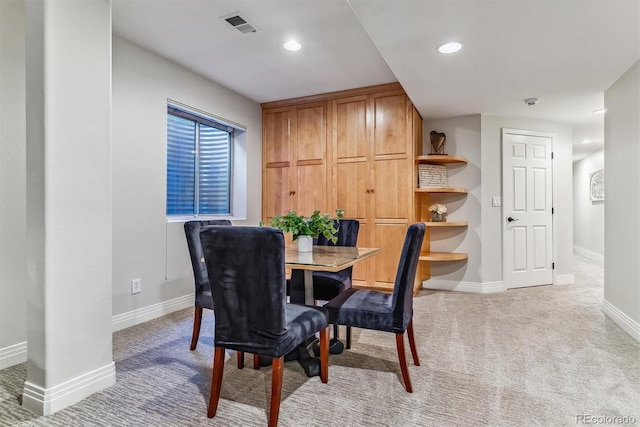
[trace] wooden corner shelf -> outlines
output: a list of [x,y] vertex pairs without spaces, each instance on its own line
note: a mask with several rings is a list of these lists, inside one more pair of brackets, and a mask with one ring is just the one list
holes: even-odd
[[[419,270],[422,278],[430,278],[432,273],[432,262],[460,262],[468,259],[468,253],[446,252],[430,252],[432,235],[439,234],[436,230],[446,230],[450,233],[456,233],[463,230],[463,227],[468,227],[468,221],[450,221],[436,222],[430,221],[432,216],[428,209],[431,203],[444,197],[444,200],[457,200],[464,199],[468,193],[467,188],[443,187],[432,187],[422,188],[418,187],[414,189],[416,209],[416,219],[424,224],[427,228],[424,245],[418,259],[422,262]],[[415,161],[418,178],[425,167],[421,165],[441,165],[434,168],[441,169],[444,167],[466,165],[467,159],[460,156],[436,154],[416,155]],[[463,196],[438,196],[438,194],[459,194]],[[448,185],[443,180],[438,183]]]
[[463,227],[468,226],[468,222],[466,221],[444,221],[442,222],[422,222],[428,227]]
[[420,254],[419,261],[431,261],[436,262],[465,260],[469,257],[467,253],[460,253],[438,252],[424,252]]
[[439,164],[449,164],[462,163],[467,164],[467,159],[463,157],[458,156],[446,155],[421,155],[416,157],[416,163]]
[[467,189],[459,188],[429,187],[431,188],[416,188],[415,191],[417,193],[456,193],[467,194],[468,190]]

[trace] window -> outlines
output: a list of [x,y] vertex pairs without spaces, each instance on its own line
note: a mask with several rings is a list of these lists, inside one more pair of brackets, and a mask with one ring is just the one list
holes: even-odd
[[233,138],[233,128],[217,122],[212,119],[169,106],[167,118],[167,202],[166,215],[178,216],[231,215],[231,173]]

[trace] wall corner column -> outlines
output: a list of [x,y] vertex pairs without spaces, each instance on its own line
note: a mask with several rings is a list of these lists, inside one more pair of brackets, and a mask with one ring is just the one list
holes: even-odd
[[25,4],[26,38],[26,80],[27,268],[28,275],[27,294],[27,378],[24,389],[23,406],[39,414],[46,415],[55,412],[115,383],[115,368],[112,352],[112,245],[111,156],[111,2],[103,0],[68,0],[64,1],[28,0]]

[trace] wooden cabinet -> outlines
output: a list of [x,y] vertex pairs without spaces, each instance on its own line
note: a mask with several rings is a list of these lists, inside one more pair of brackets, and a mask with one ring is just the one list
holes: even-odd
[[310,215],[314,209],[327,210],[327,167],[326,130],[327,102],[315,102],[263,111],[263,218],[267,223],[273,216],[293,210],[305,215]]
[[[467,227],[467,221],[461,221],[431,222],[428,207],[435,202],[443,202],[440,195],[453,194],[467,194],[467,190],[462,188],[415,188],[416,200],[416,216],[419,221],[424,222],[427,226],[427,231],[419,259],[422,261],[419,271],[423,279],[431,278],[430,263],[435,262],[458,261],[467,259],[467,253],[439,252],[432,252],[430,246],[432,229]],[[425,164],[445,165],[454,164],[466,164],[467,160],[462,157],[447,155],[421,155],[416,157],[416,164],[424,163]]]
[[[412,104],[403,91],[380,93],[371,95],[373,138],[371,154],[372,191],[371,198],[371,237],[373,246],[384,248],[384,253],[372,259],[375,265],[373,287],[377,289],[392,291],[405,235],[409,224],[413,222],[413,177],[412,173],[414,161]],[[415,124],[421,128],[421,122]]]
[[[273,215],[293,209],[305,214],[317,209],[330,212],[337,208],[345,209],[345,217],[358,219],[360,223],[358,246],[382,247],[383,253],[355,266],[353,274],[354,286],[374,288],[388,291],[392,290],[402,246],[408,225],[415,221],[415,178],[417,171],[414,160],[422,145],[422,120],[408,97],[399,84],[395,83],[263,104],[263,135],[264,157],[263,186],[263,220],[269,220]],[[290,146],[291,154],[277,156],[284,145]],[[321,192],[317,188],[321,182],[325,183]],[[294,130],[286,131],[285,122]],[[422,282],[417,278],[416,291]]]
[[[333,170],[331,183],[332,195],[331,205],[345,210],[346,217],[359,220],[360,226],[357,245],[365,247],[373,247],[373,241],[370,237],[371,231],[371,205],[372,201],[371,164],[371,115],[368,95],[362,95],[331,100],[332,127],[330,149],[332,158]],[[361,285],[373,282],[374,263],[373,259],[358,263],[353,269],[352,280]]]

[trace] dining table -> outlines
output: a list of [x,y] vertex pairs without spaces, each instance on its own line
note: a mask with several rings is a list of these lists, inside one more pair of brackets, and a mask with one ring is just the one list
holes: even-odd
[[[308,305],[314,305],[313,286],[313,271],[319,271],[336,272],[352,266],[381,252],[381,248],[314,245],[311,252],[299,252],[296,244],[285,246],[285,268],[304,270],[304,301],[291,300],[290,302]],[[296,357],[299,362],[309,377],[319,375],[319,362],[317,358],[311,357],[308,351],[307,343],[298,347]]]
[[[305,305],[314,305],[313,290],[313,271],[319,271],[336,272],[352,266],[359,262],[371,257],[382,251],[382,248],[351,247],[341,246],[315,245],[312,248],[312,252],[299,252],[296,245],[293,244],[285,246],[285,268],[304,270],[304,278],[305,293],[304,302]],[[294,301],[298,304],[302,301]]]

